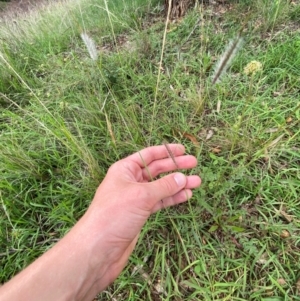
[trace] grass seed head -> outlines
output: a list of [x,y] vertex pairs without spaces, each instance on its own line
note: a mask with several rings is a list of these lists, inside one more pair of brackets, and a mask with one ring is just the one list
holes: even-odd
[[229,43],[219,60],[216,65],[214,73],[212,79],[213,77],[212,83],[214,84],[219,82],[221,78],[226,72],[232,61],[241,47],[242,45],[242,39],[239,35],[238,37],[231,41]]
[[97,51],[95,43],[92,38],[85,33],[84,32],[80,35],[83,41],[86,46],[90,56],[92,60],[96,61],[98,58],[98,51]]

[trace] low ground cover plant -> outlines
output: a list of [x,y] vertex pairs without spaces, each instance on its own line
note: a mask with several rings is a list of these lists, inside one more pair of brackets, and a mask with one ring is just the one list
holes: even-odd
[[[78,0],[51,3],[10,20],[3,15],[0,24],[0,238],[0,281],[5,282],[58,241],[74,224],[87,208],[97,186],[113,162],[148,145],[176,142],[184,143],[188,152],[197,156],[200,165],[192,172],[200,174],[204,182],[189,202],[152,216],[143,230],[137,246],[125,270],[115,283],[99,296],[99,300],[299,300],[300,288],[300,136],[300,37],[300,1],[232,1],[226,4],[211,4],[197,3],[182,19],[168,20],[159,1],[130,1]],[[232,61],[219,73],[222,59],[229,55]],[[230,51],[236,40],[238,45]]]

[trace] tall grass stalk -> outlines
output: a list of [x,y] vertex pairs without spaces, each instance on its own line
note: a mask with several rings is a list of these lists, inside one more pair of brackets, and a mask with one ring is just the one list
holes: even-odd
[[160,80],[161,78],[161,74],[163,67],[163,60],[166,43],[167,34],[167,30],[170,20],[170,16],[172,4],[172,0],[167,0],[169,1],[168,6],[167,16],[166,17],[165,24],[162,41],[162,46],[160,50],[160,57],[158,70],[156,84],[154,96],[153,108],[152,113],[152,119],[151,124],[150,133],[152,133],[154,125],[154,120],[156,117],[157,112],[156,111],[157,103],[157,99],[159,91]]

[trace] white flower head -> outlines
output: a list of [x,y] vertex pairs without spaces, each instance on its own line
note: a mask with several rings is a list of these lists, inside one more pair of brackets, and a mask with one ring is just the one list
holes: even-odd
[[262,70],[262,64],[258,61],[252,60],[254,61],[249,62],[245,67],[244,69],[244,73],[247,75],[252,75],[253,73],[253,75],[258,72]]

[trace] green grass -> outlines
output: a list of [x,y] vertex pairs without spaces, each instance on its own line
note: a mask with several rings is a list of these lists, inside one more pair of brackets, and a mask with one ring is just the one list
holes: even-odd
[[[99,300],[241,300],[283,301],[299,300],[300,256],[300,129],[300,74],[299,1],[236,1],[224,13],[215,6],[194,9],[178,23],[169,24],[160,72],[159,68],[165,25],[158,1],[116,1],[107,8],[104,1],[82,0],[63,5],[53,4],[29,17],[0,25],[0,133],[1,137],[0,152],[0,281],[5,282],[48,249],[70,229],[87,208],[97,186],[112,163],[141,148],[166,141],[184,143],[188,152],[198,157],[199,165],[191,173],[201,174],[203,183],[190,202],[152,216],[142,231],[138,244],[126,268],[114,284],[99,296]],[[230,40],[242,29],[244,44],[222,81],[216,85],[211,84],[212,67]],[[84,29],[95,41],[99,50],[99,59],[95,62],[91,60],[79,35]],[[263,69],[252,77],[243,74],[244,67],[252,60],[262,62]],[[214,135],[207,139],[210,130]]]

